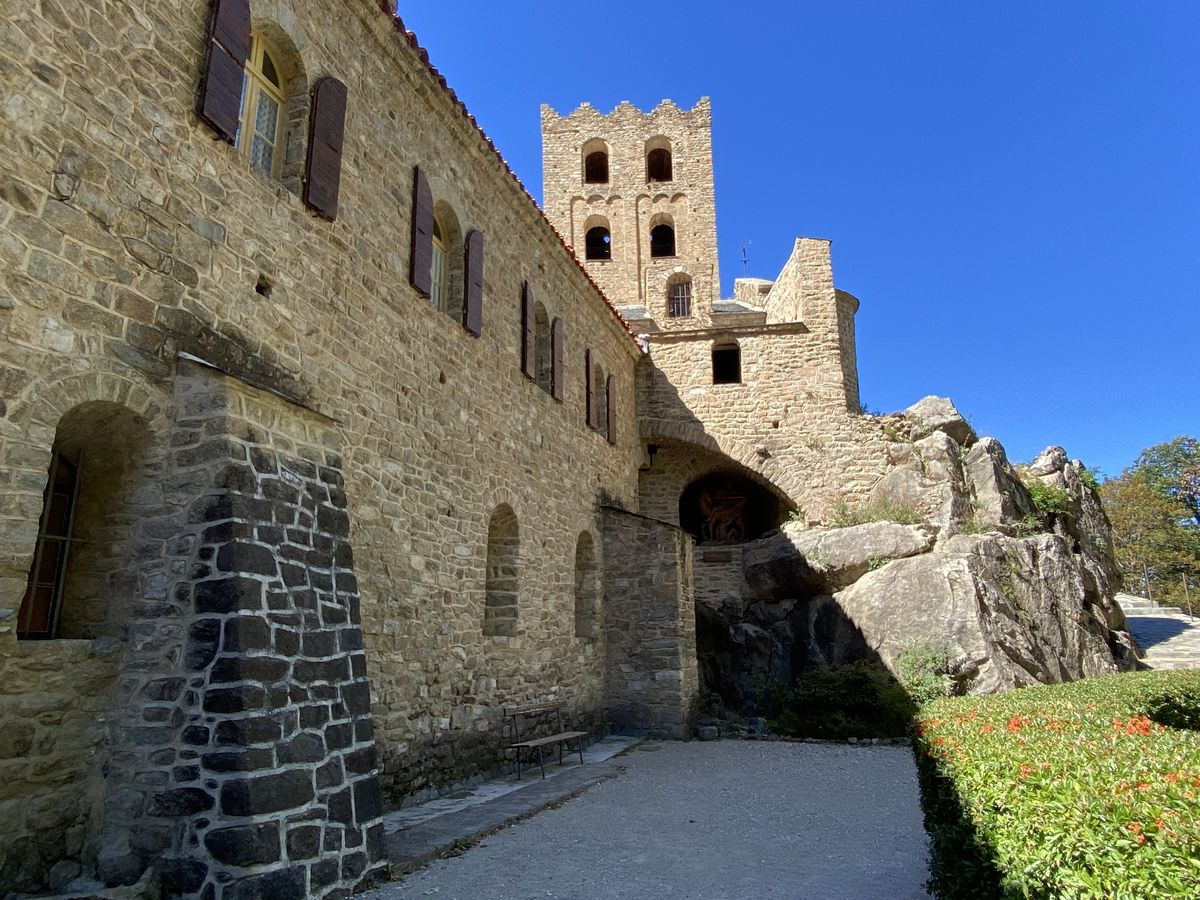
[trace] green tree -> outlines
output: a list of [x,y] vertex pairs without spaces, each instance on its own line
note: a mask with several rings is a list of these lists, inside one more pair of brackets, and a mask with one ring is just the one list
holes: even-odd
[[1155,490],[1165,494],[1185,506],[1194,525],[1200,526],[1200,440],[1186,436],[1180,436],[1168,442],[1157,444],[1142,451],[1133,468],[1145,472],[1149,483]]
[[[1104,482],[1100,489],[1102,500],[1113,527],[1114,546],[1126,589],[1149,594],[1160,601],[1181,603],[1185,598],[1184,579],[1194,586],[1200,579],[1200,442],[1187,436],[1143,450],[1135,463],[1118,477]],[[1193,603],[1200,602],[1200,597],[1192,596]]]

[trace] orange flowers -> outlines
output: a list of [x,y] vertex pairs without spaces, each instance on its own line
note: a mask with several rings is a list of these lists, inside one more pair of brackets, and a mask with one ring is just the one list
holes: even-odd
[[1127,735],[1139,735],[1146,736],[1151,734],[1153,729],[1153,724],[1147,716],[1144,715],[1140,716],[1133,716],[1126,722],[1116,718],[1112,719],[1112,726],[1114,731],[1120,733],[1122,732]]
[[981,729],[981,733],[986,735],[991,733],[994,731],[994,727],[990,724],[985,724]]

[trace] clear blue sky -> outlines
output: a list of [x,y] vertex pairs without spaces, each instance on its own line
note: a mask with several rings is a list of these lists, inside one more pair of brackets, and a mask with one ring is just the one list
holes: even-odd
[[798,235],[832,238],[835,281],[863,301],[857,319],[861,399],[874,411],[893,411],[931,393],[950,396],[980,432],[1000,438],[1014,461],[1026,461],[1051,442],[1113,476],[1148,445],[1200,431],[1200,8],[1199,0],[1048,0],[981,3],[941,0],[665,4],[641,2],[401,2],[399,12],[535,197],[541,194],[539,107],[544,101],[565,114],[586,100],[606,112],[624,99],[647,111],[665,97],[687,107],[706,94],[713,100],[718,235],[724,294],[742,272],[741,241],[750,240],[750,276],[774,278]]

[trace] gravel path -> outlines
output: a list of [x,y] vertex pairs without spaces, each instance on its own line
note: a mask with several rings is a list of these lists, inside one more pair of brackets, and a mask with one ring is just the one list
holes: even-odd
[[375,900],[433,897],[443,900],[529,900],[535,898],[594,900],[703,900],[795,898],[818,900],[924,900],[928,845],[921,821],[912,751],[904,747],[721,741],[646,744],[624,756],[629,770],[619,778],[599,784],[580,797],[498,832],[458,857],[441,861],[367,896]]

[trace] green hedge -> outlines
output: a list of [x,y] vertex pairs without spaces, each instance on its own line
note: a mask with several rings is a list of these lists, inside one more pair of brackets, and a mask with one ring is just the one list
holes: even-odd
[[927,826],[933,842],[931,887],[942,900],[962,898],[1200,898],[1200,731],[1200,671],[1129,673],[1062,685],[1026,688],[995,696],[946,698],[923,706],[914,741]]

